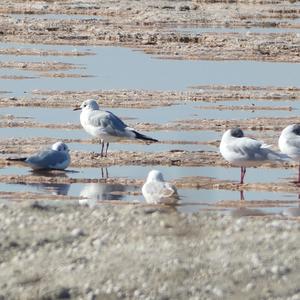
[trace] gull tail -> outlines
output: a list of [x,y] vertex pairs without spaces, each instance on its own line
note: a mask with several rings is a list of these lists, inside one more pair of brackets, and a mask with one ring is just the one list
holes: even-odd
[[22,157],[20,158],[8,158],[5,160],[10,161],[24,161],[28,158],[26,157]]
[[155,142],[159,142],[158,141],[157,139],[154,139],[145,135],[139,133],[133,130],[132,132],[134,133],[136,138],[142,140]]
[[271,160],[284,162],[288,161],[292,160],[290,159],[292,158],[287,155],[281,152],[277,152],[267,149],[269,150],[268,154],[268,158]]

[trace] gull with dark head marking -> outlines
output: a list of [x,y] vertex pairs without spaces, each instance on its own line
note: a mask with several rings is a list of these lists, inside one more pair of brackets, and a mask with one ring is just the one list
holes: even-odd
[[[297,162],[300,163],[300,124],[292,124],[283,129],[279,138],[278,143],[279,148],[281,152],[287,155],[293,160]],[[300,165],[299,163],[298,175],[298,183],[300,183]]]
[[75,108],[74,110],[81,110],[80,119],[81,124],[85,130],[87,132],[94,137],[99,138],[102,146],[101,151],[101,156],[104,156],[104,145],[106,142],[106,147],[105,156],[107,156],[107,152],[110,142],[115,142],[126,139],[136,139],[145,141],[149,142],[158,142],[158,140],[152,138],[142,134],[129,127],[119,118],[111,112],[102,110],[99,109],[99,106],[95,100],[90,99],[83,102],[80,107]]
[[142,193],[147,203],[152,204],[175,204],[180,199],[177,192],[176,187],[167,182],[165,182],[163,176],[161,172],[156,170],[149,171],[149,173],[146,181],[142,188]]
[[71,160],[70,159],[69,151],[68,147],[65,143],[61,142],[57,142],[52,145],[50,149],[46,149],[34,155],[28,157],[14,158],[9,158],[6,160],[13,161],[19,161],[24,163],[30,167],[34,170],[52,170],[50,169],[62,170],[66,169],[69,165]]
[[270,149],[270,145],[267,145],[262,142],[256,140],[248,137],[245,137],[243,131],[239,128],[235,128],[227,130],[223,135],[220,144],[220,150],[221,154],[225,160],[229,162],[235,166],[241,167],[240,183],[243,184],[247,166],[250,167],[258,166],[264,163],[267,163],[271,161],[284,161],[289,158],[281,153],[276,152]]

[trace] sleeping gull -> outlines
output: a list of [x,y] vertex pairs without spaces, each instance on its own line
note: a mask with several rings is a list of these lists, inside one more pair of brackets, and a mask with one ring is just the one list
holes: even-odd
[[[292,124],[283,129],[279,138],[278,143],[279,148],[281,152],[287,155],[293,160],[297,162],[300,163],[300,124]],[[299,163],[298,175],[298,183],[300,183],[300,165]]]
[[34,155],[28,157],[14,158],[9,158],[6,160],[13,161],[19,161],[23,162],[34,170],[46,170],[55,169],[62,170],[68,167],[70,163],[70,159],[69,150],[66,144],[62,142],[57,142],[52,145],[50,149],[46,149]]
[[156,170],[153,170],[149,172],[149,173],[146,181],[142,188],[142,193],[147,203],[152,204],[175,204],[179,199],[176,188],[174,186],[167,182],[165,182],[163,176],[161,172]]
[[75,108],[74,110],[82,110],[80,116],[80,120],[81,124],[85,130],[87,132],[91,135],[100,139],[102,147],[101,150],[101,157],[104,156],[104,145],[106,142],[106,147],[105,156],[107,156],[107,152],[110,142],[115,142],[119,141],[123,139],[137,139],[146,141],[157,142],[158,140],[152,138],[145,135],[139,133],[132,128],[128,127],[124,122],[115,115],[108,111],[100,110],[96,100],[90,99],[83,102],[80,107]]
[[285,161],[288,157],[282,153],[278,153],[269,149],[270,146],[249,137],[245,137],[243,132],[240,128],[228,129],[223,135],[220,144],[220,150],[221,154],[225,160],[229,162],[235,166],[241,167],[241,171],[240,184],[243,184],[246,171],[246,167],[258,166],[264,163],[272,161]]

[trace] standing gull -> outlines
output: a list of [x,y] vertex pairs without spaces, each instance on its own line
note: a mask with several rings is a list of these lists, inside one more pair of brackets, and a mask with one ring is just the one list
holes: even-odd
[[174,186],[167,182],[165,182],[163,176],[161,172],[156,170],[153,170],[149,172],[149,173],[146,181],[142,188],[142,193],[147,203],[152,204],[175,204],[179,199],[176,188]]
[[[292,124],[283,129],[279,138],[278,143],[278,144],[280,151],[287,155],[292,159],[297,162],[300,163],[300,124]],[[298,176],[298,183],[300,183],[300,165],[299,163]]]
[[110,142],[115,142],[119,141],[123,139],[137,139],[146,141],[157,142],[158,140],[152,138],[145,135],[139,133],[132,128],[128,127],[124,122],[115,115],[108,111],[100,110],[96,100],[90,99],[83,102],[80,107],[75,108],[74,110],[82,110],[80,116],[80,120],[81,124],[85,130],[87,132],[93,136],[99,138],[102,146],[101,151],[101,157],[104,156],[104,145],[106,142],[106,147],[105,156],[107,156],[107,152]]
[[244,184],[244,178],[246,171],[246,167],[251,167],[258,166],[264,163],[272,161],[283,161],[289,158],[285,155],[271,150],[270,146],[249,137],[245,137],[243,132],[240,128],[228,129],[223,135],[220,144],[220,150],[221,154],[225,160],[229,162],[233,165],[241,168],[240,184]]
[[23,162],[34,170],[45,170],[56,169],[61,170],[65,169],[69,166],[70,162],[70,158],[68,146],[62,142],[57,142],[52,145],[50,149],[46,149],[32,156],[27,157],[15,158],[9,158],[6,160],[13,161],[19,161]]

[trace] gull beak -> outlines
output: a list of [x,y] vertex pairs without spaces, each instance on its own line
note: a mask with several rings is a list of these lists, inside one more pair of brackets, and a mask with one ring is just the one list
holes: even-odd
[[81,110],[81,108],[82,107],[78,106],[74,108],[73,111]]

